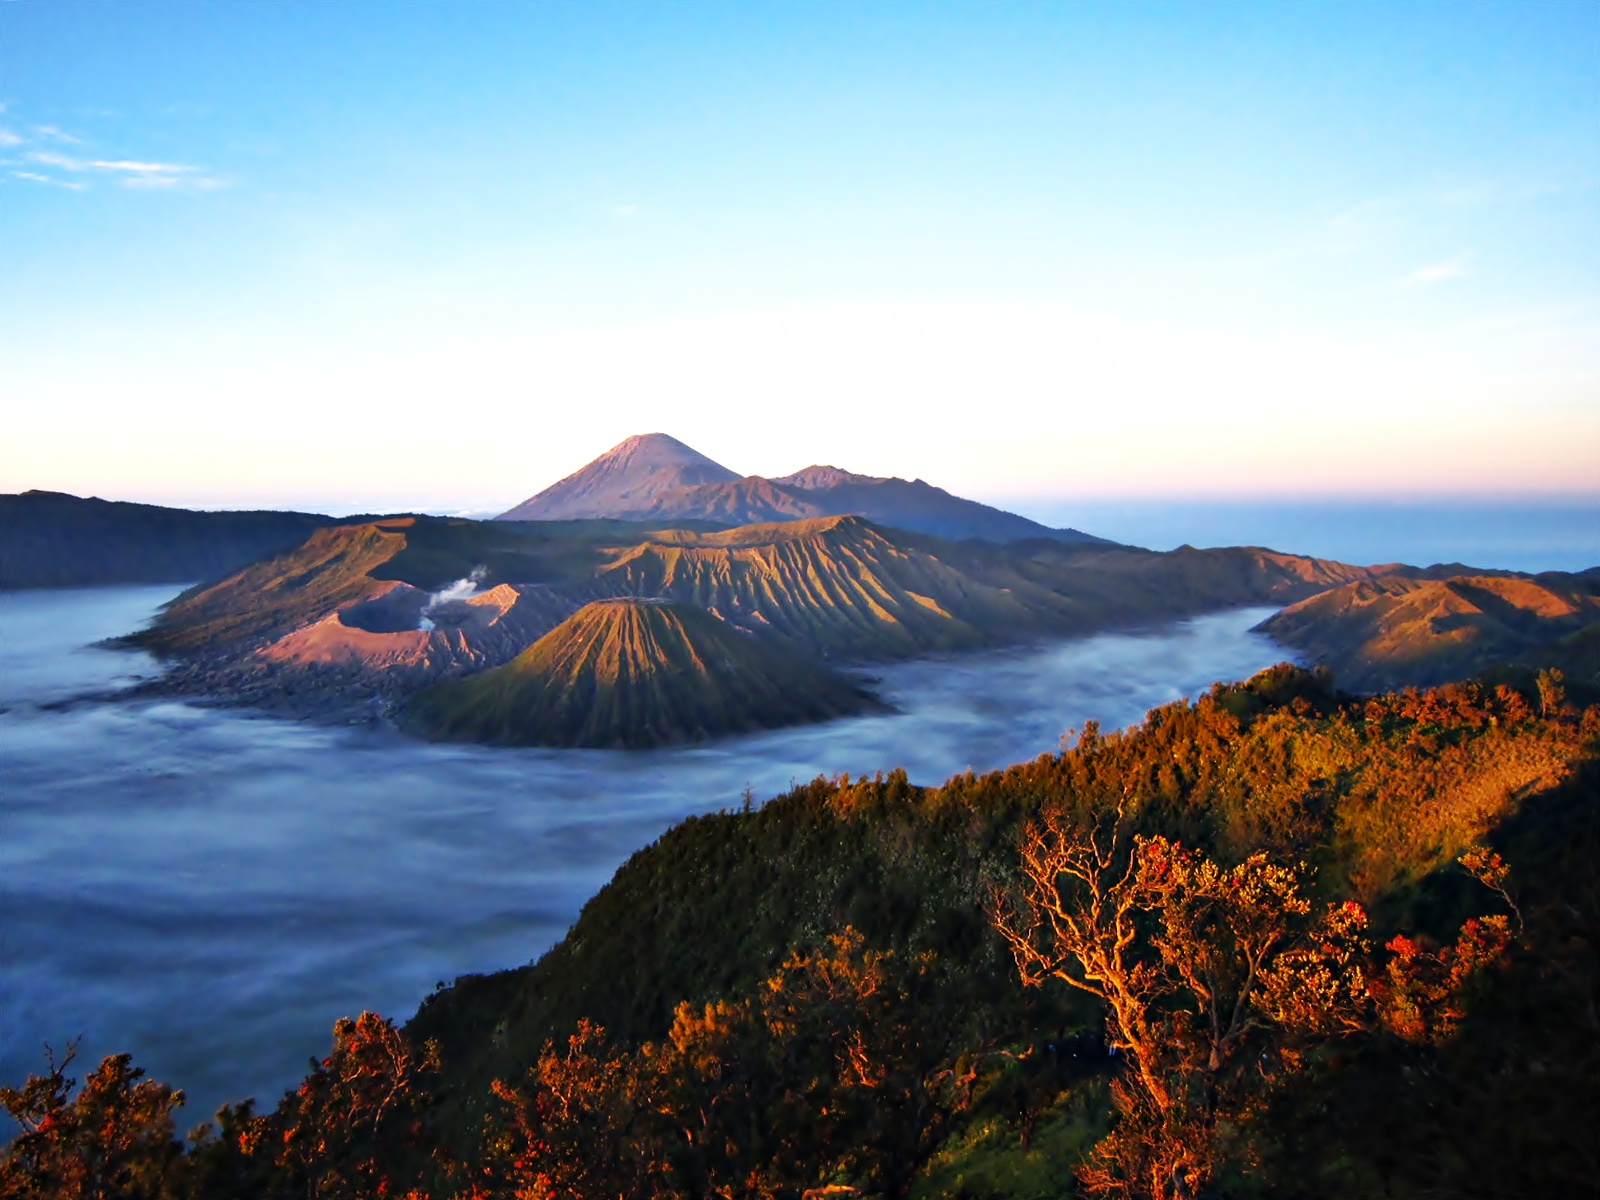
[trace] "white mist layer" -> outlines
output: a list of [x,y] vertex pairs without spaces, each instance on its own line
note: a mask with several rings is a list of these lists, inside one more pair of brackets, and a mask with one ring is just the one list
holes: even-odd
[[43,1066],[42,1046],[83,1034],[82,1062],[125,1050],[153,1077],[187,1089],[191,1114],[251,1095],[270,1098],[301,1079],[308,1056],[325,1052],[335,1018],[369,1008],[404,1020],[439,980],[526,963],[564,934],[586,901],[629,856],[683,817],[737,806],[747,786],[761,799],[818,776],[906,767],[915,783],[936,783],[969,767],[980,772],[1056,750],[1062,732],[1094,718],[1110,730],[1219,678],[1239,679],[1290,655],[1251,628],[1269,608],[1215,614],[1141,633],[1109,634],[1027,648],[882,666],[875,687],[900,710],[686,747],[632,753],[589,750],[506,750],[416,742],[384,728],[334,728],[166,700],[42,707],[160,667],[144,653],[83,648],[148,621],[172,588],[108,588],[76,591],[0,593],[0,914],[0,1080],[20,1080]]

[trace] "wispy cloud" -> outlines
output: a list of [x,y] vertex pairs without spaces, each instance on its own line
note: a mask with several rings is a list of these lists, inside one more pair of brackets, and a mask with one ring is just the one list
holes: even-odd
[[78,174],[101,175],[116,179],[125,186],[134,188],[205,187],[218,187],[218,180],[193,165],[132,160],[87,159],[52,151],[36,150],[27,153],[25,158],[32,163]]
[[57,179],[27,171],[12,171],[12,177],[16,179],[75,190],[82,190],[84,186],[80,183]]
[[1417,268],[1397,281],[1399,286],[1407,288],[1428,287],[1472,277],[1474,273],[1471,254],[1461,254],[1446,260]]
[[54,125],[34,125],[25,134],[20,127],[0,128],[0,147],[20,150],[20,156],[0,161],[0,165],[26,165],[34,169],[13,171],[13,178],[82,190],[98,177],[131,189],[210,189],[222,186],[222,181],[206,169],[195,165],[134,159],[99,157],[78,153],[65,153],[53,147],[83,145],[85,140]]

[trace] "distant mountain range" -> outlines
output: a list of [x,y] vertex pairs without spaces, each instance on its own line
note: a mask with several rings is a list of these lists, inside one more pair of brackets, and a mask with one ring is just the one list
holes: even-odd
[[492,522],[410,516],[338,520],[307,513],[201,513],[35,492],[0,497],[0,587],[209,579],[169,603],[152,626],[129,639],[168,659],[169,673],[152,689],[214,696],[299,714],[345,718],[382,709],[429,736],[554,745],[639,746],[831,718],[876,703],[844,666],[1077,635],[1251,604],[1290,606],[1260,627],[1357,689],[1446,681],[1509,664],[1514,670],[1558,665],[1600,684],[1600,574],[1530,576],[1461,567],[1356,566],[1254,547],[1149,551],[1041,525],[914,481],[874,478],[820,465],[777,479],[742,477],[662,433],[634,437]]
[[858,514],[876,523],[956,541],[979,539],[999,543],[1041,538],[1077,543],[1105,541],[1074,529],[1053,529],[1024,517],[953,495],[923,481],[860,475],[831,466],[812,466],[783,477],[741,476],[663,432],[632,436],[577,471],[499,516],[499,520],[558,520],[605,518],[655,522],[698,520],[733,526]]
[[829,718],[874,703],[839,667],[1096,631],[1250,603],[1288,603],[1348,582],[1377,577],[1365,568],[1247,548],[1156,553],[1131,547],[1041,539],[1000,546],[980,541],[954,543],[848,515],[708,531],[602,521],[486,522],[408,517],[316,530],[301,546],[181,595],[134,641],[172,661],[163,689],[201,692],[305,715],[366,712],[378,696],[410,727],[434,736],[557,745],[637,746]]
[[[1015,514],[954,496],[925,482],[860,475],[827,466],[813,466],[776,480],[741,476],[663,433],[635,436],[501,516],[499,521],[619,521],[704,531],[752,524],[857,514],[878,523],[956,541],[979,539],[999,543],[1042,538],[1066,543],[1111,544],[1075,529],[1053,529]],[[0,589],[194,581],[218,578],[265,556],[296,546],[316,529],[371,521],[371,516],[344,518],[294,511],[198,511],[41,491],[0,495]]]

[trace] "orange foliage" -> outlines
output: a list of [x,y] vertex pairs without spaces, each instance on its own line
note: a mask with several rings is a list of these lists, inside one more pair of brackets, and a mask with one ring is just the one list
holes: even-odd
[[747,1000],[678,1005],[667,1038],[626,1053],[607,1047],[603,1030],[584,1021],[563,1047],[548,1045],[521,1084],[494,1083],[510,1119],[495,1141],[502,1174],[518,1200],[601,1197],[841,1195],[863,1182],[887,1194],[901,1194],[962,1098],[949,1071],[938,1070],[948,1048],[903,1020],[917,977],[917,964],[897,972],[888,955],[867,950],[859,933],[848,928],[811,953],[794,953]]
[[992,922],[1011,947],[1024,985],[1059,980],[1104,1002],[1108,1045],[1125,1063],[1112,1085],[1120,1119],[1079,1175],[1091,1194],[1154,1198],[1185,1197],[1201,1193],[1229,1157],[1249,1159],[1248,1129],[1270,1092],[1304,1066],[1319,1043],[1380,1026],[1412,1041],[1445,1036],[1460,1018],[1459,996],[1474,974],[1504,953],[1510,937],[1504,916],[1468,921],[1455,946],[1428,954],[1403,937],[1391,941],[1389,962],[1375,974],[1369,967],[1366,911],[1355,902],[1315,906],[1304,894],[1305,866],[1276,864],[1259,852],[1229,868],[1163,837],[1134,835],[1127,803],[1087,824],[1053,808],[1024,829],[1020,842],[1022,877],[1017,893],[993,897]]
[[127,1054],[106,1057],[73,1096],[77,1081],[64,1075],[75,1054],[71,1047],[58,1064],[50,1054],[46,1076],[32,1076],[21,1089],[0,1087],[0,1104],[22,1130],[0,1157],[0,1197],[18,1200],[48,1197],[52,1200],[162,1200],[179,1195],[183,1149],[174,1136],[173,1111],[183,1105],[183,1093],[146,1079]]

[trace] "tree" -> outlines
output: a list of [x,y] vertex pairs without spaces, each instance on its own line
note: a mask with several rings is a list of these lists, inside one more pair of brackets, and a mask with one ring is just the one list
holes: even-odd
[[1026,827],[1021,835],[1021,886],[993,899],[992,920],[1011,948],[1025,986],[1055,979],[1095,997],[1105,1005],[1108,1047],[1124,1062],[1111,1087],[1120,1119],[1079,1175],[1093,1194],[1160,1198],[1194,1197],[1214,1178],[1225,1163],[1248,1156],[1247,1129],[1270,1093],[1305,1065],[1312,1050],[1330,1039],[1380,1025],[1413,1041],[1435,1036],[1458,1015],[1453,1000],[1470,974],[1503,949],[1509,936],[1503,917],[1471,922],[1456,947],[1432,955],[1411,942],[1395,944],[1381,981],[1369,979],[1366,913],[1357,903],[1315,905],[1303,895],[1304,866],[1275,864],[1259,852],[1228,868],[1162,837],[1135,836],[1126,805],[1086,825],[1054,810]]
[[288,1180],[294,1195],[339,1200],[391,1193],[409,1161],[422,1158],[422,1081],[438,1069],[437,1049],[430,1043],[415,1049],[392,1022],[370,1011],[355,1018],[341,1018],[334,1026],[334,1045],[329,1055],[317,1063],[296,1091],[288,1094],[271,1116],[255,1119],[263,1125],[245,1134],[259,1146],[271,1142],[277,1168]]
[[183,1105],[183,1093],[146,1079],[127,1054],[105,1057],[73,1096],[77,1081],[65,1075],[76,1054],[72,1045],[58,1063],[47,1046],[47,1074],[30,1077],[22,1088],[0,1087],[0,1104],[22,1130],[0,1156],[0,1196],[8,1200],[161,1200],[180,1195],[183,1149],[174,1136],[174,1111]]
[[1566,696],[1564,684],[1564,674],[1559,668],[1547,668],[1539,672],[1536,678],[1536,685],[1541,707],[1541,714],[1548,719],[1559,716],[1564,708]]
[[494,1084],[510,1118],[496,1141],[502,1176],[519,1200],[553,1197],[795,1197],[805,1193],[902,1195],[964,1101],[968,1082],[949,1062],[954,1022],[943,1020],[924,959],[899,960],[866,947],[860,934],[848,927],[813,951],[793,953],[746,998],[679,1005],[666,1038],[626,1052],[612,1049],[600,1028],[584,1021],[563,1046],[550,1043],[519,1085]]
[[517,1200],[544,1200],[567,1196],[577,1200],[629,1194],[646,1195],[639,1144],[628,1136],[640,1108],[635,1102],[638,1077],[634,1062],[608,1051],[604,1029],[584,1019],[563,1047],[547,1045],[519,1087],[495,1080],[492,1091],[506,1105],[509,1121],[490,1140],[490,1151]]

